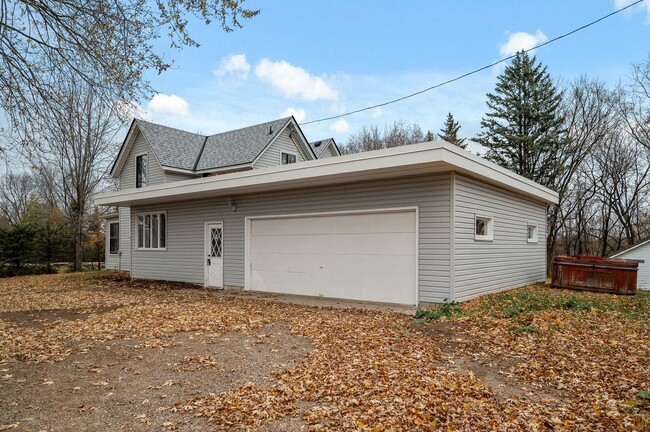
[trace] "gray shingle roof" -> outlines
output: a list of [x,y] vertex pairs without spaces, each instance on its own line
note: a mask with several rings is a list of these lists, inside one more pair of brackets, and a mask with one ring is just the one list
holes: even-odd
[[209,136],[207,139],[203,152],[195,170],[201,170],[245,164],[253,162],[256,158],[276,136],[289,121],[291,117],[281,119]]
[[277,120],[208,136],[193,133],[141,120],[135,121],[163,167],[171,167],[194,171],[214,169],[237,165],[252,163],[257,157],[292,118],[288,117]]
[[325,150],[328,146],[330,142],[335,140],[332,138],[328,138],[323,140],[311,142],[309,144],[318,159],[321,157]]
[[202,146],[205,140],[205,136],[172,128],[165,126],[140,120],[135,120],[148,143],[152,148],[161,165],[171,167],[192,170],[195,162]]

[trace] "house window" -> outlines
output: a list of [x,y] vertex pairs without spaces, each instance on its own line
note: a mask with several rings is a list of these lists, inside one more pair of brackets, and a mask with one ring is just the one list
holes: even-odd
[[281,155],[281,163],[282,165],[287,164],[296,163],[298,157],[294,154],[282,152]]
[[166,214],[162,212],[160,213],[138,214],[137,219],[137,249],[150,249],[161,250],[166,248]]
[[475,240],[484,241],[489,241],[493,239],[493,218],[489,217],[475,215]]
[[538,241],[538,225],[528,224],[527,227],[527,239],[528,243],[537,243]]
[[147,155],[143,154],[136,157],[136,188],[140,188],[147,185]]
[[109,254],[118,254],[119,250],[119,222],[113,222],[109,224]]

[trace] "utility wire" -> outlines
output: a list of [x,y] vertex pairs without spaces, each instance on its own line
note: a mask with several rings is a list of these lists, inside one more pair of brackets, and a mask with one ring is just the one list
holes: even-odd
[[[432,90],[446,85],[495,66],[513,58],[518,54],[514,54],[489,64],[456,77],[421,90],[389,101],[359,109],[351,111],[341,114],[310,121],[302,123],[302,125],[307,125],[316,123],[345,117],[362,112],[396,103],[419,95]],[[646,0],[637,0],[637,1],[588,23],[569,32],[565,33],[533,47],[522,51],[527,52],[537,49],[567,37],[596,24],[621,12],[645,1]]]

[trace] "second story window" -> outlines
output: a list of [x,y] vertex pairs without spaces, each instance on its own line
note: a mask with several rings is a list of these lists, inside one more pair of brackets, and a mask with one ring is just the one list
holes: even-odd
[[281,164],[288,164],[295,163],[297,160],[297,156],[294,154],[282,152],[281,155]]
[[136,188],[140,188],[147,185],[147,155],[143,154],[136,157]]

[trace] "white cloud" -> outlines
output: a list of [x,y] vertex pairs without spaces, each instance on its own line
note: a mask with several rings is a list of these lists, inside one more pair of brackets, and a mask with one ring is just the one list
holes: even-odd
[[329,128],[332,131],[343,134],[344,133],[348,133],[350,129],[349,123],[345,120],[344,119],[340,119],[331,124]]
[[283,117],[294,116],[294,117],[298,123],[302,123],[305,119],[306,118],[306,114],[305,110],[301,109],[296,109],[292,107],[290,107],[286,109],[286,110],[282,112],[281,117]]
[[214,74],[221,77],[227,74],[231,74],[236,75],[243,78],[246,79],[251,68],[251,65],[247,62],[245,54],[237,54],[222,59],[218,68],[214,72]]
[[500,46],[500,52],[501,56],[506,57],[514,54],[520,51],[529,49],[548,40],[547,36],[539,29],[533,34],[522,32],[511,33],[509,36],[508,41]]
[[383,116],[383,110],[380,108],[376,108],[371,111],[371,116],[373,119],[377,119]]
[[168,114],[184,116],[189,115],[189,103],[184,99],[175,95],[166,95],[158,92],[149,102],[147,106],[147,111],[149,111],[160,114]]
[[[640,4],[629,9],[629,11],[637,11],[643,9],[645,9],[647,13],[647,23],[650,24],[650,2],[645,2]],[[615,9],[619,10],[620,9],[629,5],[637,0],[614,0]]]
[[299,97],[306,100],[336,100],[338,96],[337,92],[328,85],[322,77],[312,75],[304,69],[294,66],[283,60],[275,62],[267,59],[263,59],[257,65],[255,71],[256,75],[261,79],[270,83],[279,90],[287,97]]

